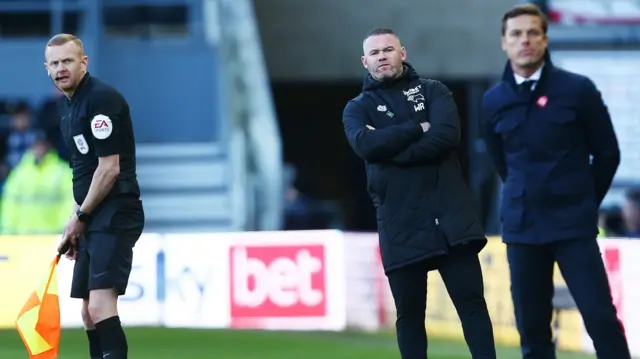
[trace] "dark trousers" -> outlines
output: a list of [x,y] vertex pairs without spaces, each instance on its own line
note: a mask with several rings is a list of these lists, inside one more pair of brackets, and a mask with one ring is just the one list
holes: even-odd
[[[496,354],[492,326],[484,296],[484,288],[481,268],[477,253],[459,253],[455,253],[438,259],[436,264],[461,321],[464,335],[473,359],[496,359]],[[397,340],[402,359],[427,359],[427,337],[425,325],[425,321],[427,282],[427,274],[429,265],[435,264],[431,261],[408,266],[388,273],[388,277],[397,312],[396,328],[397,332]]]
[[611,297],[609,283],[596,238],[587,238],[555,242],[544,245],[507,244],[507,250],[511,279],[511,289],[517,326],[520,334],[523,359],[556,359],[555,349],[552,339],[552,332],[550,324],[552,319],[552,300],[554,292],[553,277],[554,262],[557,262],[561,272],[581,314],[587,331],[592,340],[599,359],[630,359],[629,349]]

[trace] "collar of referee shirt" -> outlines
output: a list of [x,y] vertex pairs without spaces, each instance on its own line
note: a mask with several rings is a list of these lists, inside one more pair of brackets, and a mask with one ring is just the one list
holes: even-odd
[[[554,70],[554,66],[551,60],[551,56],[548,48],[545,53],[543,58],[544,64],[542,71],[541,76],[539,81],[537,81],[536,87],[542,87],[546,81],[547,75]],[[502,80],[510,85],[516,90],[519,86],[516,84],[514,74],[509,60],[507,60],[504,71],[502,76]]]
[[87,71],[80,82],[79,83],[71,99],[66,100],[71,103],[75,103],[81,99],[84,95],[85,94],[88,87],[88,83],[90,82],[91,76],[89,72]]

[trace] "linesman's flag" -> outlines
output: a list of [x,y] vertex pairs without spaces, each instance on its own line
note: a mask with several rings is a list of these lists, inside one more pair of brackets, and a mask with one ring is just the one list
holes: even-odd
[[49,273],[45,279],[36,289],[28,299],[17,317],[15,324],[29,354],[29,359],[53,359],[57,358],[59,350],[59,343],[61,332],[59,299],[58,295],[57,266],[61,256],[58,254],[51,264]]

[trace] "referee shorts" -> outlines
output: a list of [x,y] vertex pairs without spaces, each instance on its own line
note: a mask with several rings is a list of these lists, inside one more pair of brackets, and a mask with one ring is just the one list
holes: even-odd
[[75,263],[71,288],[71,298],[88,299],[90,290],[115,288],[119,296],[125,294],[132,268],[133,256],[133,248],[143,232],[145,218],[142,203],[137,197],[118,197],[108,200],[99,206],[93,215],[84,236],[78,240],[78,251]]

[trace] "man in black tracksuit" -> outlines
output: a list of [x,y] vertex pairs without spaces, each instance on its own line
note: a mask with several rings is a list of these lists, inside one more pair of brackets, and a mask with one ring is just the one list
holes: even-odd
[[503,239],[506,244],[512,284],[511,288],[517,325],[521,338],[522,355],[526,359],[556,359],[551,330],[554,262],[557,262],[577,306],[600,359],[630,359],[629,349],[611,297],[608,281],[596,238],[597,234],[598,208],[608,190],[620,161],[618,144],[608,112],[599,92],[589,78],[554,67],[547,49],[547,22],[540,10],[532,5],[518,5],[504,15],[502,45],[509,58],[502,81],[485,94],[483,104],[483,126],[487,147],[497,170],[504,183],[501,215],[503,224]]
[[461,319],[465,337],[474,359],[496,359],[492,326],[484,297],[483,280],[478,254],[487,242],[483,229],[472,206],[471,198],[461,172],[455,152],[460,142],[460,122],[452,94],[441,82],[421,79],[412,67],[404,61],[406,53],[393,31],[386,29],[376,29],[365,38],[363,63],[369,72],[364,82],[362,94],[349,102],[344,111],[343,119],[346,136],[352,148],[366,163],[369,192],[377,211],[378,228],[382,259],[397,309],[397,337],[402,359],[425,359],[427,348],[425,322],[427,271],[438,269]]

